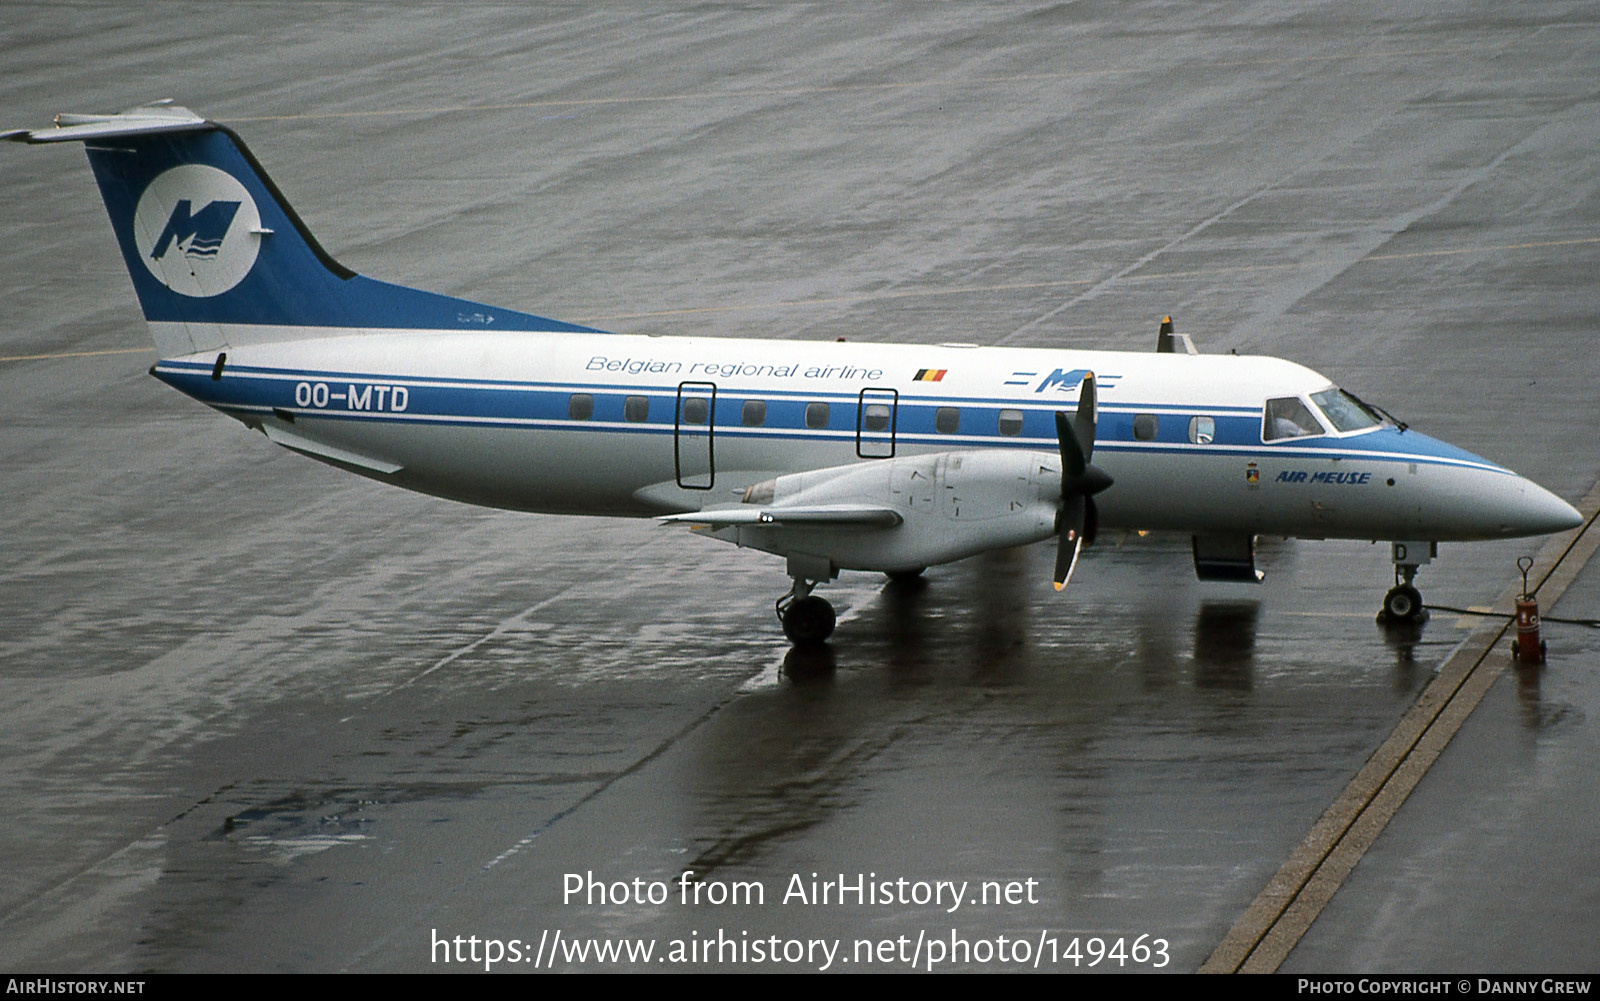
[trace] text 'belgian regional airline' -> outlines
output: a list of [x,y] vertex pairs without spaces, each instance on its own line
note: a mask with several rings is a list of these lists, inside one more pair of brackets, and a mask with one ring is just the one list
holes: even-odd
[[1155,353],[624,336],[375,281],[349,272],[321,249],[236,133],[177,106],[156,104],[113,115],[59,115],[53,128],[0,133],[22,143],[83,142],[160,357],[151,374],[292,450],[369,477],[442,497],[521,511],[658,517],[689,524],[711,536],[785,557],[793,588],[777,603],[785,633],[796,643],[820,643],[834,631],[833,608],[812,590],[845,569],[907,574],[989,550],[1059,537],[1054,583],[1061,589],[1097,528],[1165,530],[1190,534],[1199,577],[1256,582],[1253,544],[1257,534],[1392,541],[1397,583],[1383,603],[1390,620],[1413,620],[1423,608],[1411,578],[1441,542],[1545,534],[1579,525],[1577,510],[1503,467],[1399,425],[1307,368],[1275,358],[1202,355],[1164,326]]

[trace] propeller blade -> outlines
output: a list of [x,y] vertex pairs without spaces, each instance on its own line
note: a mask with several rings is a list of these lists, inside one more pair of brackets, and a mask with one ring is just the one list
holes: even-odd
[[1097,403],[1097,387],[1095,375],[1091,372],[1084,375],[1080,388],[1078,408],[1074,422],[1076,437],[1086,462],[1092,458],[1095,438],[1098,408]]
[[1090,463],[1096,432],[1098,404],[1095,377],[1090,373],[1085,375],[1081,385],[1077,412],[1070,421],[1067,412],[1057,411],[1055,415],[1059,451],[1062,463],[1061,482],[1061,502],[1057,519],[1058,547],[1054,575],[1055,588],[1058,592],[1064,589],[1072,574],[1083,545],[1093,541],[1098,527],[1098,509],[1091,497],[1113,485],[1110,476]]
[[1079,493],[1064,500],[1058,523],[1059,542],[1054,574],[1055,589],[1059,592],[1065,587],[1075,567],[1084,536],[1087,499]]
[[1076,564],[1080,548],[1080,542],[1076,540],[1068,542],[1066,538],[1062,537],[1058,551],[1057,560],[1056,579],[1054,586],[1057,592],[1063,591],[1071,576]]
[[1065,411],[1057,411],[1055,415],[1059,449],[1062,462],[1063,497],[1067,494],[1069,478],[1074,480],[1082,474],[1088,462]]

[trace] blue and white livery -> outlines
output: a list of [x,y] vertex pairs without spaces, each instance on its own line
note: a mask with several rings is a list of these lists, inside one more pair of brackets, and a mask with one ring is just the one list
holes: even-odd
[[1439,542],[1544,534],[1576,526],[1582,519],[1570,505],[1503,467],[1399,425],[1307,368],[1275,358],[1200,355],[1166,324],[1154,353],[625,336],[367,279],[339,265],[321,248],[234,132],[173,105],[150,105],[114,115],[59,116],[54,128],[0,134],[26,143],[83,142],[160,357],[151,374],[297,452],[376,479],[455,500],[525,511],[655,517],[688,523],[717,538],[784,556],[794,586],[778,604],[785,631],[797,642],[820,642],[833,631],[833,609],[811,590],[846,569],[905,574],[995,548],[1059,538],[1055,586],[1065,586],[1081,546],[1101,527],[1191,534],[1200,577],[1256,581],[1252,542],[1257,535],[1393,540],[1398,582],[1384,602],[1389,618],[1412,620],[1423,608],[1411,577]]

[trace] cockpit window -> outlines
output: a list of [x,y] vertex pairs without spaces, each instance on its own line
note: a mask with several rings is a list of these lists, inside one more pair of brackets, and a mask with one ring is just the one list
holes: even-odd
[[1351,395],[1337,388],[1332,388],[1312,395],[1311,399],[1339,432],[1349,432],[1380,425],[1384,420],[1367,405]]
[[1304,403],[1297,396],[1267,400],[1264,416],[1263,441],[1271,441],[1325,434],[1325,429]]

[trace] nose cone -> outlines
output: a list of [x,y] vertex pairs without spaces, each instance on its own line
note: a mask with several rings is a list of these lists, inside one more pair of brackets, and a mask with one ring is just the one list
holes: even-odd
[[1484,468],[1465,473],[1464,480],[1458,481],[1465,489],[1459,499],[1465,502],[1464,516],[1471,534],[1479,538],[1538,536],[1575,528],[1584,521],[1583,515],[1568,503],[1537,484],[1510,471],[1485,464]]
[[1387,430],[1370,435],[1371,447],[1407,464],[1407,468],[1387,483],[1397,488],[1408,527],[1419,538],[1460,541],[1553,534],[1579,526],[1585,519],[1581,513],[1553,493],[1503,467],[1457,447],[1412,431]]
[[1524,478],[1516,477],[1499,491],[1497,509],[1499,533],[1506,536],[1530,536],[1550,534],[1578,527],[1584,520],[1583,515],[1572,506],[1549,491]]

